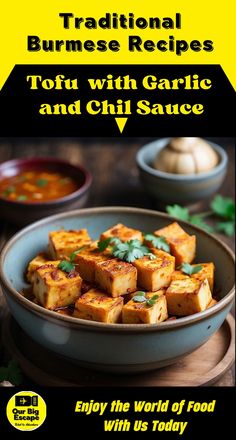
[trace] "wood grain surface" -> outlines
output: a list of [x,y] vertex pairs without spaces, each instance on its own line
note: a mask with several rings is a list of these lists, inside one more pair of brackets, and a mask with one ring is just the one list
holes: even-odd
[[[146,193],[139,180],[135,159],[138,149],[144,144],[153,140],[153,138],[60,138],[37,138],[33,139],[27,138],[0,138],[0,163],[13,158],[24,157],[37,157],[42,156],[61,157],[75,164],[80,164],[89,169],[94,177],[90,195],[85,207],[122,205],[127,206],[135,206],[143,208],[156,209],[156,204]],[[235,198],[235,149],[234,138],[213,138],[205,138],[223,146],[228,154],[229,160],[227,175],[220,191],[223,195]],[[2,222],[0,212],[0,249],[9,238],[17,231],[16,227]],[[227,373],[218,381],[217,386],[235,386],[235,369],[234,364]],[[6,311],[6,304],[4,298],[0,295],[0,320]],[[230,247],[234,249],[234,239],[219,235]],[[208,206],[209,200],[197,206],[197,210],[203,210]],[[7,356],[4,351],[0,351],[1,363]]]

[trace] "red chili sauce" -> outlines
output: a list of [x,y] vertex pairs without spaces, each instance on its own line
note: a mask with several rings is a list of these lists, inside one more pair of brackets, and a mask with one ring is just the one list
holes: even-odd
[[79,187],[75,180],[70,177],[56,172],[31,170],[33,171],[22,172],[17,175],[0,180],[0,196],[8,200],[34,203],[48,201],[60,198],[70,194],[78,189]]

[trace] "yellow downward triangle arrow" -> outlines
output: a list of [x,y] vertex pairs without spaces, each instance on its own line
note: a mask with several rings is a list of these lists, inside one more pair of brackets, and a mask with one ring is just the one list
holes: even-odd
[[121,117],[123,118],[115,118],[115,120],[117,124],[120,131],[120,133],[122,133],[126,124],[128,118],[127,118]]

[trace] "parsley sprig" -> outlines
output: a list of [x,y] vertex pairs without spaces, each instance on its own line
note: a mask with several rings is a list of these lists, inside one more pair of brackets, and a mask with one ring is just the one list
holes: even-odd
[[190,276],[197,273],[201,271],[203,267],[201,266],[203,265],[195,265],[195,266],[188,263],[182,263],[181,267],[180,265],[180,270],[184,273]]
[[170,252],[170,247],[165,238],[166,237],[159,236],[161,237],[158,237],[152,234],[145,234],[144,236],[145,240],[151,242],[152,246],[160,250],[162,250],[166,252]]
[[136,239],[130,240],[126,242],[122,242],[119,238],[109,238],[98,242],[98,247],[100,251],[105,251],[110,246],[110,251],[113,255],[115,257],[121,260],[131,263],[140,258],[147,256],[151,259],[156,259],[155,255],[151,253],[149,248],[143,245],[140,241]]
[[[177,219],[187,221],[209,232],[221,232],[228,236],[234,235],[235,231],[235,202],[230,198],[224,197],[217,193],[213,199],[210,205],[210,210],[202,213],[191,215],[188,208],[181,207],[181,206],[176,204],[172,206],[167,206],[166,209],[169,214]],[[216,219],[214,226],[210,226],[204,219],[209,217],[214,216]]]
[[135,296],[132,297],[132,300],[135,302],[145,303],[146,306],[150,307],[154,305],[159,297],[159,295],[154,295],[150,298],[148,298],[146,297],[146,293],[143,291],[137,291],[135,295]]
[[57,267],[63,271],[69,273],[74,270],[75,270],[75,265],[74,263],[76,255],[89,246],[82,246],[82,247],[75,251],[70,255],[70,260],[63,260],[59,263]]

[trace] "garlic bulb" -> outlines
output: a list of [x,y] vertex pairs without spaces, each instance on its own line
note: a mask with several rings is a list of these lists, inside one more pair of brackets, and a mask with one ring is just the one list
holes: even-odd
[[219,160],[217,153],[207,142],[200,138],[194,137],[178,137],[172,139],[169,144],[166,145],[156,157],[153,166],[158,170],[170,173],[179,174],[197,174],[209,171],[217,165]]

